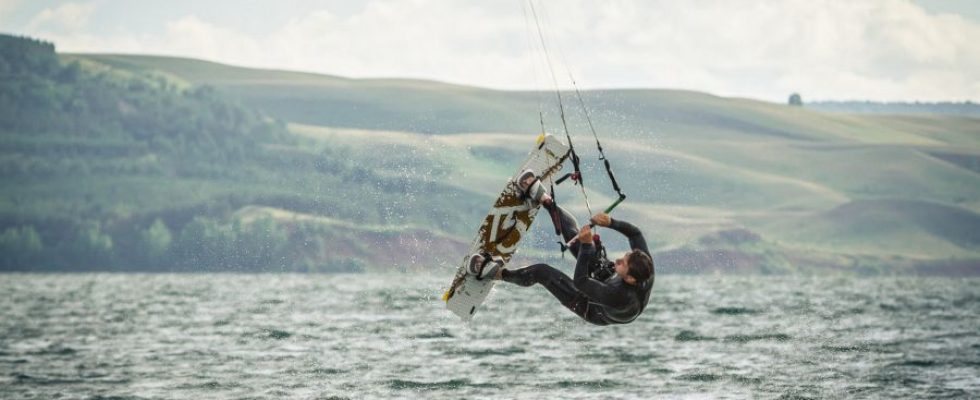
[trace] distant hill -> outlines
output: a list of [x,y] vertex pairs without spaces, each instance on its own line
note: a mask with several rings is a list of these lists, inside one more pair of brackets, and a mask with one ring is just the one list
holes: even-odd
[[808,102],[805,106],[812,109],[831,112],[886,114],[924,114],[957,115],[975,117],[980,117],[980,104],[969,101],[963,102],[882,102],[860,101],[822,101],[820,102]]
[[[348,254],[331,252],[322,246],[327,240],[346,241],[352,225],[386,223],[384,207],[398,206],[404,179],[378,176],[377,171],[362,168],[341,151],[289,133],[284,124],[218,93],[212,86],[192,84],[159,72],[140,73],[75,59],[61,60],[50,43],[0,35],[0,75],[14,78],[0,81],[0,270],[269,270],[362,270],[366,262]],[[341,213],[349,226],[340,227],[307,221],[281,223],[273,218],[239,218],[238,209],[259,206],[312,214]],[[433,219],[422,214],[401,219],[378,234],[378,229],[360,229],[368,236],[394,240],[390,233],[418,231],[410,224]],[[448,186],[413,179],[413,186],[437,197],[431,204],[450,201]],[[467,195],[453,201],[467,201]]]
[[[214,141],[216,157],[179,146],[165,152],[151,145],[164,131],[129,127],[120,142],[93,142],[70,130],[42,139],[22,127],[3,134],[2,156],[11,165],[46,165],[50,172],[4,173],[4,191],[0,196],[8,241],[28,249],[37,237],[45,248],[59,242],[54,216],[80,219],[69,232],[89,244],[111,239],[113,251],[100,261],[121,268],[140,254],[158,254],[183,269],[273,268],[293,270],[452,269],[494,196],[540,131],[539,112],[544,114],[545,129],[563,136],[551,93],[502,91],[417,80],[356,79],[296,72],[260,70],[180,58],[126,55],[60,54],[58,64],[110,82],[97,91],[110,92],[132,80],[156,82],[148,93],[161,106],[187,104],[172,120],[212,118],[221,112],[182,100],[199,91],[241,113],[262,115],[248,123],[269,128],[235,157],[225,156],[224,142]],[[829,113],[799,107],[685,91],[659,90],[591,90],[582,93],[619,181],[630,198],[613,214],[644,227],[660,272],[734,271],[819,273],[829,269],[857,273],[980,274],[980,248],[973,233],[980,230],[980,119],[968,116]],[[581,156],[593,210],[611,202],[611,193],[580,108],[569,100],[568,122]],[[518,262],[545,259],[563,265],[546,221],[536,224]],[[584,220],[589,212],[576,188],[560,186],[558,199]],[[4,116],[19,125],[38,121],[21,114]],[[612,252],[626,245],[614,235],[605,235]],[[100,112],[107,122],[126,120],[124,113]],[[127,166],[115,169],[79,167],[107,164]],[[263,249],[261,257],[246,257],[251,248]],[[168,269],[167,263],[145,263],[152,269]],[[54,159],[68,152],[72,164]],[[24,95],[7,91],[9,99],[22,100]],[[57,78],[45,77],[46,85],[56,85]]]

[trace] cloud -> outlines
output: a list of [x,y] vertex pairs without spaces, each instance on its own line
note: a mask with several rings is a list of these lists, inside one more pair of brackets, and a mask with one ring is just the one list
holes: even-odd
[[10,19],[9,16],[14,10],[18,9],[23,0],[0,0],[0,23],[6,23]]
[[32,18],[28,24],[28,29],[32,30],[36,30],[60,32],[67,32],[76,31],[85,28],[88,24],[95,7],[95,3],[66,3],[53,8],[46,8]]
[[[567,85],[569,69],[582,87],[672,87],[781,101],[793,91],[809,99],[941,100],[980,99],[980,25],[953,14],[932,14],[907,0],[790,0],[775,2],[764,0],[678,2],[665,0],[622,0],[611,2],[567,0],[560,3],[535,1],[560,84]],[[31,30],[68,51],[129,52],[181,55],[250,66],[311,71],[356,77],[418,77],[501,88],[551,88],[551,80],[533,26],[517,2],[463,2],[448,0],[374,0],[351,12],[336,12],[328,8],[311,10],[254,35],[239,27],[223,26],[192,13],[166,23],[160,32],[106,36],[92,35],[85,28],[93,7],[84,3],[70,3],[40,12],[31,23]]]
[[234,30],[217,26],[206,22],[193,15],[189,15],[166,24],[165,42],[159,44],[167,54],[187,55],[195,57],[232,63],[253,64],[263,59],[262,41],[240,33]]

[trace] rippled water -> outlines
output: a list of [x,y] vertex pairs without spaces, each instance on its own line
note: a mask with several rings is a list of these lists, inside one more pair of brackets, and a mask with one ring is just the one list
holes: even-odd
[[669,397],[751,398],[980,397],[980,281],[928,278],[804,278],[703,276],[699,277],[659,276],[647,313],[628,326],[597,327],[581,322],[539,287],[524,288],[502,283],[472,325],[462,325],[438,300],[448,276],[400,274],[386,275],[106,275],[102,274],[0,275],[0,397],[5,398],[461,398],[636,398]]

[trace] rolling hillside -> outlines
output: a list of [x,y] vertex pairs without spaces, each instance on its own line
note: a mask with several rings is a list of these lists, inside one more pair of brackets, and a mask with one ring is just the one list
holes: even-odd
[[[745,99],[723,98],[700,93],[662,90],[604,90],[584,93],[606,148],[630,198],[619,214],[651,227],[651,237],[661,251],[705,251],[700,239],[731,228],[757,233],[764,244],[751,247],[772,249],[798,260],[809,254],[845,254],[863,257],[866,263],[885,270],[896,256],[914,260],[977,259],[980,249],[974,237],[980,229],[976,212],[980,211],[980,119],[960,116],[835,114]],[[193,60],[139,56],[85,55],[85,59],[131,70],[159,70],[194,83],[212,85],[250,105],[291,123],[293,133],[367,150],[390,145],[393,152],[409,152],[426,161],[435,158],[450,165],[450,180],[462,190],[490,195],[525,149],[521,140],[538,131],[537,110],[547,113],[546,128],[559,133],[550,93],[509,92],[420,81],[357,80],[311,74],[245,69]],[[595,152],[579,111],[568,108],[573,135],[592,173],[592,202],[606,204],[610,191],[595,163]],[[583,218],[587,211],[571,189],[565,204],[572,204]]]
[[[661,272],[694,272],[710,270],[789,272],[832,269],[863,273],[900,272],[980,274],[980,118],[936,115],[866,115],[825,113],[798,107],[684,91],[636,89],[587,91],[582,93],[628,200],[613,216],[632,220],[645,229]],[[60,193],[112,209],[124,207],[123,218],[144,224],[161,217],[177,233],[197,215],[224,221],[247,221],[269,218],[291,233],[299,223],[317,228],[309,237],[318,247],[307,263],[340,262],[366,268],[451,269],[499,187],[528,149],[539,129],[538,112],[544,112],[546,129],[562,136],[552,93],[501,91],[419,80],[355,79],[296,72],[257,70],[188,59],[127,55],[61,54],[64,66],[76,62],[84,71],[163,81],[180,91],[210,86],[225,98],[283,122],[290,136],[267,141],[237,169],[249,172],[232,179],[227,171],[207,176],[108,174],[83,179],[80,186],[53,179],[22,184],[3,196],[23,199],[12,214],[44,216],[59,208],[77,209],[75,200],[59,201]],[[580,110],[569,106],[570,131],[583,160],[593,210],[610,203],[611,193]],[[538,223],[524,257],[559,260],[549,225]],[[49,147],[48,143],[4,134],[6,157]],[[559,200],[584,220],[588,212],[576,188],[559,188]],[[154,151],[142,151],[130,156],[170,159]],[[613,251],[625,245],[608,235]],[[159,202],[176,190],[173,202]]]

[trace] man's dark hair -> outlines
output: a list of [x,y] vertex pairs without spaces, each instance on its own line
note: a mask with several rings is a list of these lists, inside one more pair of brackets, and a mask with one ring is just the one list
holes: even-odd
[[628,259],[628,275],[633,277],[635,279],[637,284],[641,284],[649,279],[653,273],[653,260],[648,254],[640,250],[633,250]]

